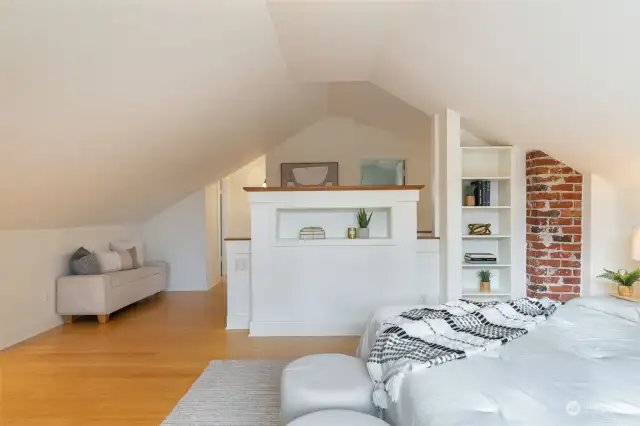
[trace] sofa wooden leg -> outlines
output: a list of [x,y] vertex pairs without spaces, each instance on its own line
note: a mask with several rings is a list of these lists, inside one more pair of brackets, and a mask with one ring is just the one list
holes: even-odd
[[104,324],[108,322],[109,320],[110,315],[108,314],[106,315],[97,315],[98,320],[100,324]]
[[63,318],[65,323],[68,324],[72,324],[73,322],[73,315],[64,315]]

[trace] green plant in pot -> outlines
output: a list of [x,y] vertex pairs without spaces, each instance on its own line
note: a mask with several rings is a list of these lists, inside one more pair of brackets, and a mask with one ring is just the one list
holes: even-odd
[[491,290],[491,279],[496,275],[488,269],[482,269],[478,271],[478,277],[480,281],[480,292],[485,293],[489,293]]
[[598,276],[598,278],[603,278],[611,281],[617,284],[618,288],[618,295],[626,297],[633,297],[633,285],[640,280],[640,268],[631,271],[621,269],[616,272],[611,270],[604,269],[605,272]]
[[464,202],[465,206],[474,206],[476,205],[475,198],[475,192],[476,186],[475,184],[471,184],[467,186],[466,185],[464,192],[465,196],[464,198]]
[[367,215],[366,209],[362,208],[357,213],[358,228],[357,231],[357,238],[365,239],[369,238],[369,226],[373,213],[370,213]]

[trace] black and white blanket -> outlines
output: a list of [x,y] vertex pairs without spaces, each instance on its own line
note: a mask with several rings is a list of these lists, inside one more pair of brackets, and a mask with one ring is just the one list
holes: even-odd
[[386,409],[390,401],[397,401],[403,376],[409,372],[434,366],[497,348],[525,334],[553,314],[560,303],[547,299],[522,298],[506,302],[478,302],[462,299],[437,306],[410,310],[383,322],[377,334],[376,341],[371,351],[367,364],[368,371],[376,386],[373,397],[374,403],[378,408]]

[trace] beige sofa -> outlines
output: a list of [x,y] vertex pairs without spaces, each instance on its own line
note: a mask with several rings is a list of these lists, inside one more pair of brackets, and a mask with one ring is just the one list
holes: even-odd
[[101,323],[107,323],[110,314],[122,308],[166,289],[167,285],[167,264],[163,262],[158,262],[136,269],[107,273],[100,275],[84,275],[66,276],[58,278],[56,285],[57,289],[57,312],[69,323],[73,321],[73,316],[86,315],[96,315]]

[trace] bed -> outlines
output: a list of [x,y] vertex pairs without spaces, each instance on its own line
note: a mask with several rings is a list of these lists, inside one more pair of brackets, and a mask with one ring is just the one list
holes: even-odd
[[[448,363],[428,369],[407,374],[402,384],[399,397],[386,412],[386,420],[394,426],[567,426],[640,425],[640,305],[611,297],[575,299],[559,309],[555,314],[530,333],[493,352]],[[385,319],[417,306],[397,306],[381,309],[373,314],[360,341],[359,355],[366,360],[380,324]]]

